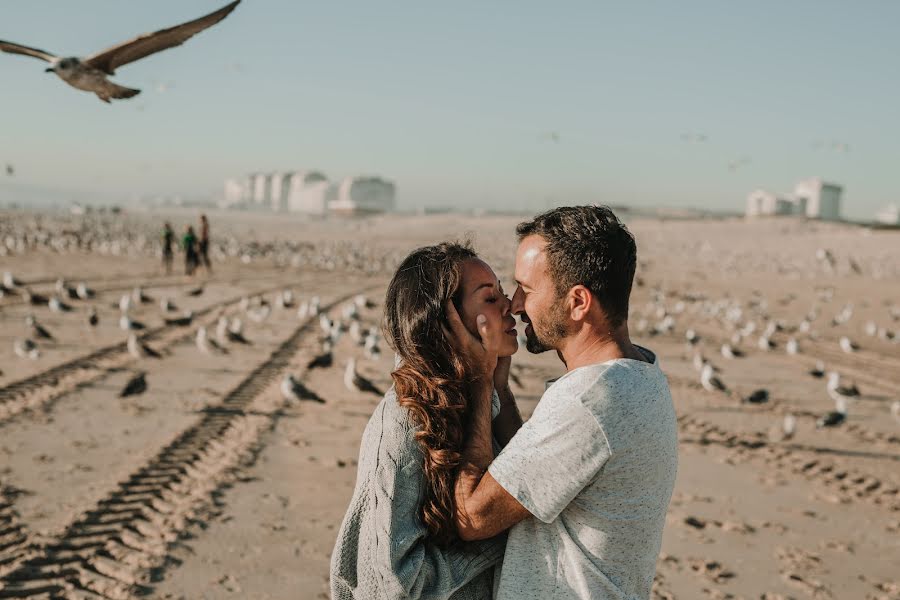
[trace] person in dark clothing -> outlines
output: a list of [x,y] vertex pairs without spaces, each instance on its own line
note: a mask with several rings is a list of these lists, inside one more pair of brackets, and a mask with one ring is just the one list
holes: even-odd
[[198,263],[197,248],[197,238],[192,226],[187,226],[186,232],[182,239],[182,244],[185,254],[185,275],[193,275]]
[[162,255],[164,268],[167,275],[171,274],[174,255],[175,233],[170,223],[166,221],[162,234]]
[[206,270],[208,274],[212,273],[211,263],[208,255],[209,245],[209,224],[205,214],[201,214],[200,221],[201,219],[199,243],[199,258]]

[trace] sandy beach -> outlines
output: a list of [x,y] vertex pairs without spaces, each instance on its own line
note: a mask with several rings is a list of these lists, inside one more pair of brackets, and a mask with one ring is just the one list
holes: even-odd
[[[162,214],[75,215],[10,212],[0,215],[0,269],[18,281],[0,297],[0,598],[288,599],[327,598],[329,554],[355,482],[360,436],[380,395],[349,390],[342,381],[347,360],[356,357],[359,371],[382,391],[389,388],[393,354],[383,341],[375,358],[346,331],[337,339],[332,367],[308,368],[321,349],[320,317],[299,310],[317,296],[321,313],[342,321],[355,306],[362,330],[379,327],[385,287],[397,262],[412,248],[446,239],[470,239],[512,292],[516,216],[392,215],[318,221],[258,214],[211,213],[214,271],[185,278],[178,254],[173,275],[163,273],[157,253]],[[892,415],[891,404],[900,401],[900,232],[792,219],[667,220],[623,214],[637,240],[639,264],[629,320],[632,339],[657,353],[670,384],[679,420],[679,473],[667,523],[654,591],[654,599],[869,600],[900,599],[900,414]],[[524,416],[532,414],[548,380],[564,372],[555,355],[521,351],[513,359],[516,396]],[[840,427],[817,427],[816,421],[836,408],[823,379],[809,375],[818,360],[858,390]],[[161,357],[132,357],[119,321],[122,295],[132,296],[129,316],[146,327],[133,333]],[[219,318],[240,319],[246,343],[222,342],[204,353],[195,340],[202,325],[214,340]],[[61,297],[71,310],[57,313],[47,307],[60,279],[93,288],[93,298]],[[707,391],[694,365],[697,353],[716,367],[725,391]],[[309,400],[288,402],[278,390],[286,372],[304,384]],[[145,373],[146,392],[119,398],[122,387],[136,373]],[[18,357],[13,346],[23,338],[35,339],[40,355],[34,359]],[[178,211],[166,214],[179,232],[196,213]],[[37,339],[24,319],[32,314],[53,339]],[[748,402],[752,392],[765,389],[765,402]],[[722,344],[731,345],[741,356],[723,357]],[[86,323],[90,306],[97,311],[97,326]],[[788,435],[783,428],[789,414],[797,425]],[[192,310],[190,324],[175,323]],[[785,351],[792,337],[800,350]],[[165,297],[176,309],[162,312]],[[843,336],[855,349],[841,349]],[[139,286],[147,301],[134,299]]]

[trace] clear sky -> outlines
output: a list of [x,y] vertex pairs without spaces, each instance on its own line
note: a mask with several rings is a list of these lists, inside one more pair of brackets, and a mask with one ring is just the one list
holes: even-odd
[[[541,208],[549,204],[592,202],[742,210],[746,193],[758,187],[789,192],[797,178],[819,175],[845,186],[844,215],[864,219],[885,204],[900,200],[896,170],[900,160],[900,1],[617,2],[303,2],[296,0],[245,0],[229,18],[178,47],[119,69],[115,81],[144,90],[139,97],[109,105],[65,85],[34,59],[0,53],[0,161],[16,165],[15,185],[114,194],[217,194],[224,178],[258,170],[318,168],[334,179],[350,174],[378,174],[397,181],[399,206],[434,205]],[[225,4],[225,0],[27,0],[1,0],[0,38],[67,55],[85,56],[131,36],[197,17]],[[684,141],[683,134],[706,135],[706,142]],[[13,179],[0,174],[0,185],[9,188]]]

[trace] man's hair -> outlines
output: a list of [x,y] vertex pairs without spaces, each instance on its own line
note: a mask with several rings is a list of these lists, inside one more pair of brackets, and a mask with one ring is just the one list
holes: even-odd
[[554,281],[558,298],[576,285],[584,285],[595,297],[610,319],[612,326],[617,327],[627,320],[629,299],[636,267],[636,245],[633,235],[607,206],[575,206],[552,209],[518,225],[516,230],[519,240],[536,234],[546,240],[546,254],[549,273]]

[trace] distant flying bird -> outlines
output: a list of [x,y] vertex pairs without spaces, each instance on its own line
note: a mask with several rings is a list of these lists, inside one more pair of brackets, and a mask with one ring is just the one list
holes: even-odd
[[130,98],[140,93],[140,90],[120,86],[108,80],[108,76],[114,75],[117,68],[136,61],[153,54],[182,44],[196,34],[221,21],[232,12],[241,0],[235,0],[224,7],[201,18],[159,31],[143,34],[123,43],[118,44],[84,59],[76,57],[60,57],[43,50],[0,40],[0,50],[10,53],[29,56],[43,60],[52,65],[44,71],[55,73],[64,81],[74,88],[95,93],[103,102],[110,103],[111,99],[121,99]]
[[145,375],[145,373],[141,372],[132,377],[126,384],[120,393],[118,397],[124,397],[141,394],[147,390],[147,385]]
[[8,176],[12,176],[15,174],[15,170],[12,164],[6,164],[5,169],[7,177]]

